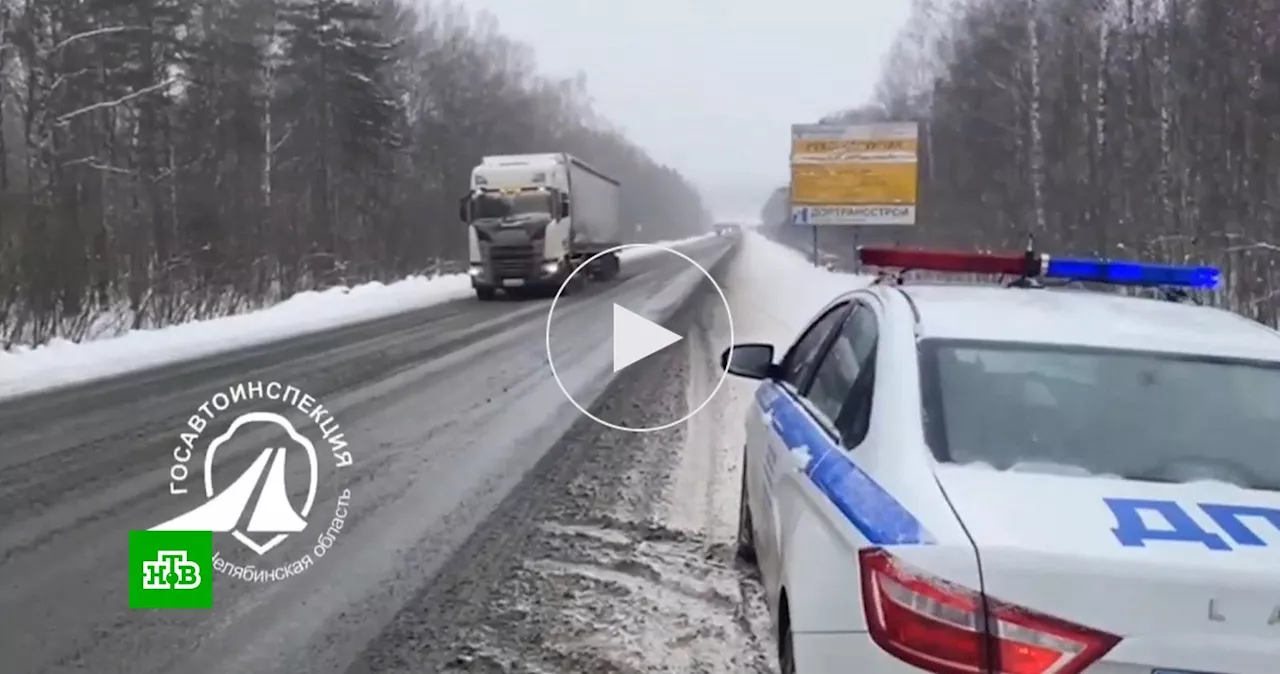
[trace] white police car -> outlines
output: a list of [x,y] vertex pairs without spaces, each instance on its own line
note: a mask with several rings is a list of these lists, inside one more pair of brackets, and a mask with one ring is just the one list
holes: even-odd
[[881,282],[840,297],[819,314],[778,362],[768,344],[735,345],[721,359],[733,374],[763,380],[749,414],[739,538],[740,553],[758,561],[777,628],[783,671],[804,674],[1182,674],[1280,674],[1280,334],[1232,313],[1189,303],[1045,287],[1057,279],[1195,288],[1217,284],[1217,270],[1048,258],[862,249],[864,266],[1016,275],[1022,287]]

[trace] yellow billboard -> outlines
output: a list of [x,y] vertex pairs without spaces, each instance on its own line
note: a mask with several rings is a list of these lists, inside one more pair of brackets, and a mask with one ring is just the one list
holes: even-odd
[[882,155],[890,157],[900,154],[912,159],[917,155],[918,141],[914,139],[888,140],[862,140],[856,139],[834,140],[798,139],[793,141],[792,154],[793,161],[823,161],[866,158]]
[[904,163],[884,164],[799,164],[791,166],[792,204],[821,206],[834,205],[914,205],[916,194],[916,165]]
[[791,185],[792,221],[798,224],[828,225],[895,224],[914,224],[918,186],[918,127],[916,123],[889,123],[885,124],[818,124],[792,126]]

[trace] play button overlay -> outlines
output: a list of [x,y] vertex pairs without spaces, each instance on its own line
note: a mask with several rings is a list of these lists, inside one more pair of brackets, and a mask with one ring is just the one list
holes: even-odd
[[613,372],[616,373],[680,341],[682,336],[615,303],[613,307],[612,332]]
[[[719,353],[733,341],[733,323],[725,293],[705,267],[681,250],[655,244],[625,244],[600,253],[582,264],[563,283],[548,309],[546,329],[546,352],[552,375],[559,389],[580,413],[613,430],[646,433],[679,426],[708,406],[726,380],[726,374],[719,366]],[[578,284],[575,277],[597,258],[622,252],[621,273],[616,280]],[[721,242],[680,246],[710,265],[730,250]],[[628,389],[610,388],[611,384]]]

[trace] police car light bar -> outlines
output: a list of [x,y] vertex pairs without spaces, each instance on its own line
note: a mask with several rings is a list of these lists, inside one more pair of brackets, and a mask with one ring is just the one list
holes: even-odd
[[1220,281],[1220,272],[1217,268],[1083,259],[1056,259],[1046,255],[1030,252],[1019,254],[993,254],[965,252],[859,247],[859,261],[864,265],[897,269],[1018,276],[1028,278],[1046,278],[1120,285],[1174,287],[1209,289],[1217,287]]
[[1177,287],[1197,289],[1213,289],[1219,285],[1220,273],[1217,268],[1077,259],[1056,259],[1050,258],[1044,277],[1121,285]]
[[860,262],[864,265],[911,270],[1027,276],[1032,277],[1041,275],[1043,267],[1043,256],[1022,254],[991,254],[966,252],[860,247],[858,251]]

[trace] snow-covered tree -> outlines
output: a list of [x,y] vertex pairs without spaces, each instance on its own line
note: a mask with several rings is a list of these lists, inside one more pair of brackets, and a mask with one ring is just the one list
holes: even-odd
[[[0,0],[0,344],[37,343],[56,336],[79,338],[95,329],[158,325],[256,307],[309,288],[447,269],[465,261],[465,229],[456,219],[456,204],[472,168],[484,154],[567,150],[615,174],[625,185],[624,218],[653,240],[701,231],[709,218],[696,190],[676,171],[658,164],[594,114],[581,77],[559,82],[538,75],[528,48],[505,37],[495,21],[447,2],[412,3],[382,0]],[[124,314],[126,321],[104,325],[102,316]]]

